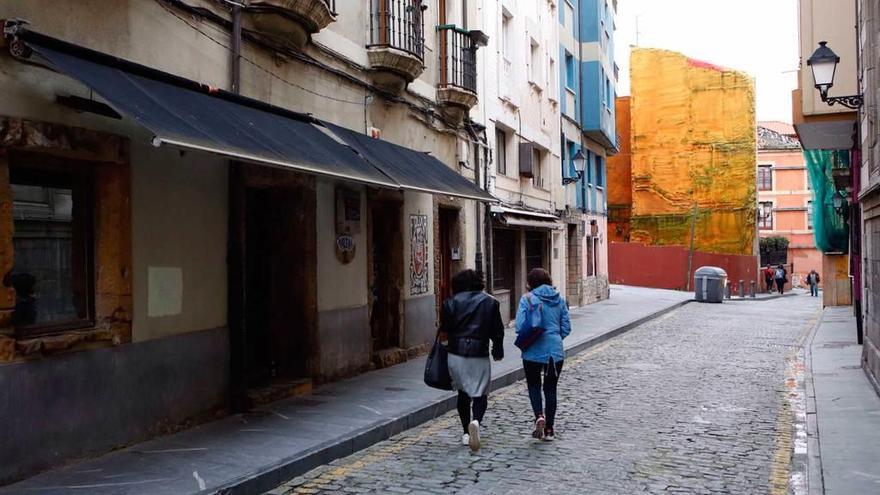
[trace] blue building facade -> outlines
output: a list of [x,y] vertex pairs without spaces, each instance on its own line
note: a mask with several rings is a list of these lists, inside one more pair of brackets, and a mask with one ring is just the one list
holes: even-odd
[[603,287],[607,288],[607,243],[604,235],[607,227],[606,173],[608,157],[618,152],[615,106],[618,70],[614,60],[614,40],[617,0],[559,0],[559,84],[561,123],[561,160],[562,176],[574,179],[576,175],[572,160],[579,150],[587,157],[584,173],[580,179],[569,184],[566,189],[566,215],[570,222],[578,222],[579,228],[569,231],[569,266],[580,263],[580,273],[569,273],[569,286],[574,279],[580,279],[584,298],[602,298]]
[[578,182],[574,206],[581,211],[603,215],[606,211],[604,190],[606,182],[606,158],[618,152],[616,130],[615,101],[617,94],[617,66],[614,60],[614,41],[616,0],[561,0],[559,9],[560,37],[560,99],[562,119],[562,159],[563,177],[571,177],[575,175],[571,159],[582,147],[588,159],[583,178]]

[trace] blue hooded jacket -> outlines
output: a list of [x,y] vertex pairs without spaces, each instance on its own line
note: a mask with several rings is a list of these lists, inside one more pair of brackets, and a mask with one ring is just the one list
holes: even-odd
[[[551,359],[557,362],[564,360],[564,350],[562,340],[570,334],[571,328],[567,304],[554,287],[547,285],[542,285],[531,292],[531,303],[533,311],[538,311],[538,305],[542,306],[542,316],[544,332],[535,343],[522,352],[522,360],[547,364]],[[516,329],[518,334],[522,331],[524,323],[527,321],[529,309],[528,295],[524,295],[520,300],[516,316]]]

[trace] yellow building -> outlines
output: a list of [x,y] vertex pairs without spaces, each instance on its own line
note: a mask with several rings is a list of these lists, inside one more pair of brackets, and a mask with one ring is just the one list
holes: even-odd
[[631,62],[632,199],[633,203],[630,241],[656,245],[691,245],[691,224],[694,223],[694,246],[697,250],[714,253],[753,255],[756,251],[755,173],[756,167],[755,101],[753,80],[746,74],[692,59],[675,52],[656,49],[633,49]]

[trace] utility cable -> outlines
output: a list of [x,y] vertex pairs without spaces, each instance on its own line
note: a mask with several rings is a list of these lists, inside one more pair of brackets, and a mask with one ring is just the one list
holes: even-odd
[[[338,98],[320,93],[302,86],[286,79],[278,75],[251,59],[243,55],[238,55],[241,59],[273,78],[283,83],[315,96],[342,103],[353,104],[360,106],[364,105],[362,101],[355,101]],[[161,1],[158,3],[169,13],[206,38],[230,52],[232,52],[231,47],[207,33],[176,12],[171,9]]]

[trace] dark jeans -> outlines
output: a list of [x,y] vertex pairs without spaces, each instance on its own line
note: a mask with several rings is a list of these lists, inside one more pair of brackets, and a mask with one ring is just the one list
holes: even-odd
[[486,413],[488,403],[486,395],[472,398],[463,391],[458,391],[457,407],[464,433],[468,433],[468,426],[471,420],[471,405],[473,410],[473,418],[482,424],[484,414]]
[[773,286],[773,279],[771,278],[765,278],[766,288],[766,289],[768,293],[772,292]]
[[810,290],[811,296],[817,297],[818,295],[818,285],[815,283],[811,283],[810,286]]
[[778,291],[781,295],[783,292],[785,283],[785,279],[776,279],[777,289],[778,287]]
[[[564,361],[559,361],[552,364],[533,362],[524,360],[523,365],[526,377],[529,396],[536,419],[539,415],[544,414],[547,427],[553,428],[557,406],[557,385]],[[542,406],[542,387],[543,389],[543,397],[546,402],[546,410]],[[543,375],[543,388],[542,385],[542,373]]]

